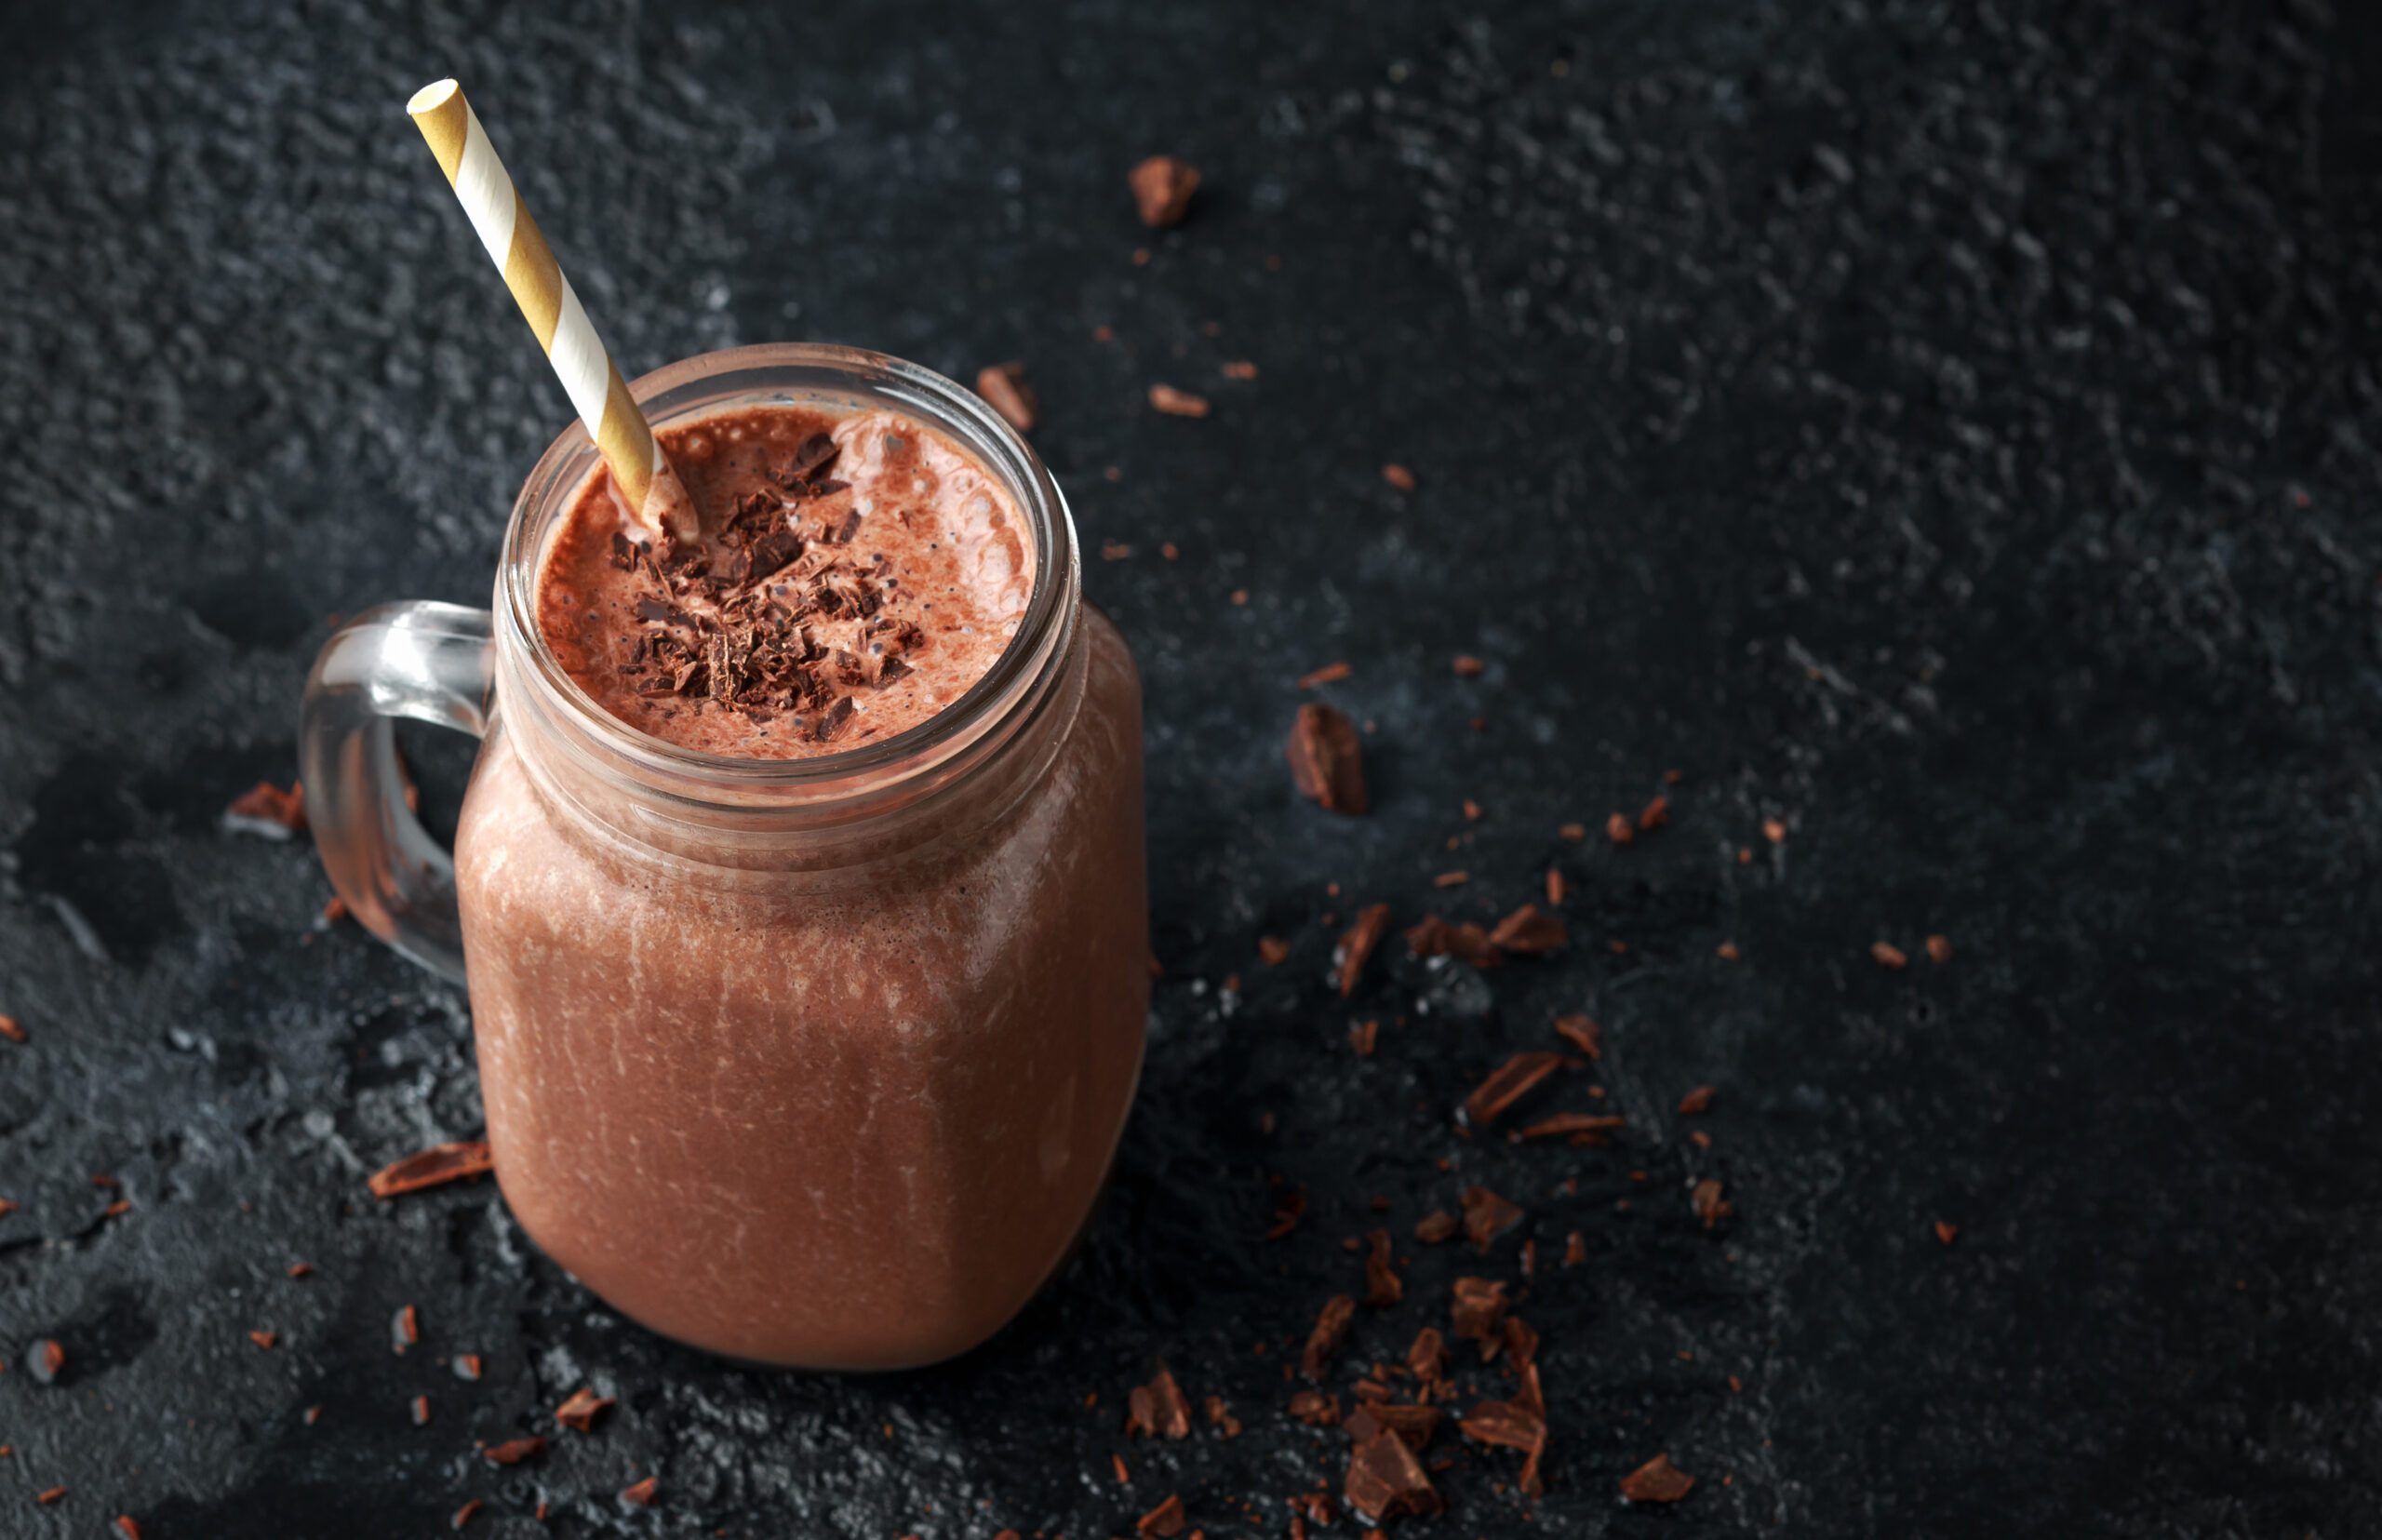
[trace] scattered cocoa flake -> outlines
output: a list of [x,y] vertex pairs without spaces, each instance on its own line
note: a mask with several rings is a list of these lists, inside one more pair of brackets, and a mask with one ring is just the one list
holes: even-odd
[[1306,1204],[1305,1191],[1302,1187],[1293,1189],[1278,1199],[1273,1221],[1265,1234],[1266,1240],[1282,1239],[1294,1230],[1303,1216]]
[[1299,677],[1297,687],[1302,690],[1310,690],[1325,684],[1338,682],[1352,676],[1353,666],[1345,661],[1338,661],[1319,667]]
[[542,1453],[548,1441],[542,1437],[530,1435],[483,1447],[481,1453],[491,1464],[507,1466],[518,1464]]
[[249,1338],[259,1348],[269,1350],[276,1346],[278,1339],[277,1332],[270,1329],[250,1330],[248,1333]]
[[1716,948],[1716,956],[1721,959],[1732,962],[1741,960],[1741,951],[1733,942],[1724,942]]
[[1378,1019],[1370,1019],[1352,1024],[1349,1033],[1352,1049],[1360,1056],[1371,1056],[1376,1051],[1379,1024]]
[[1453,1335],[1487,1345],[1499,1340],[1497,1334],[1507,1306],[1505,1282],[1474,1277],[1457,1278],[1452,1287],[1451,1312]]
[[1668,823],[1669,806],[1666,797],[1657,796],[1639,813],[1637,820],[1637,827],[1639,832],[1652,831]]
[[1719,1178],[1706,1177],[1698,1181],[1692,1190],[1692,1204],[1694,1212],[1706,1228],[1715,1227],[1720,1221],[1733,1214],[1733,1208],[1722,1197],[1723,1185]]
[[468,1500],[458,1508],[450,1520],[450,1529],[461,1531],[470,1524],[485,1505],[483,1499],[474,1498]]
[[1417,478],[1412,471],[1402,464],[1392,462],[1383,465],[1381,473],[1384,481],[1398,490],[1410,493],[1417,489]]
[[1477,1252],[1486,1252],[1495,1237],[1521,1222],[1525,1211],[1484,1185],[1476,1185],[1465,1188],[1461,1196],[1465,1231]]
[[70,1489],[64,1486],[58,1486],[44,1491],[36,1495],[36,1503],[41,1506],[52,1506],[63,1499],[68,1493]]
[[1247,589],[1234,589],[1228,596],[1229,602],[1236,607],[1244,607],[1249,603],[1250,597]]
[[1953,1244],[1959,1235],[1959,1226],[1949,1222],[1939,1219],[1934,1222],[1933,1229],[1935,1237],[1941,1244],[1947,1247]]
[[304,1425],[311,1427],[316,1425],[319,1421],[322,1410],[319,1405],[309,1405],[301,1415]]
[[1179,1495],[1171,1493],[1157,1507],[1140,1517],[1136,1523],[1137,1533],[1164,1540],[1181,1534],[1188,1522],[1184,1507]]
[[1739,1376],[1733,1373],[1727,1376],[1727,1383],[1733,1394],[1741,1394],[1744,1388],[1743,1382]]
[[66,1361],[66,1354],[61,1345],[52,1338],[41,1338],[33,1344],[28,1353],[29,1365],[36,1382],[45,1385],[53,1384],[61,1373]]
[[1616,846],[1625,846],[1630,844],[1634,838],[1635,829],[1627,816],[1616,810],[1609,815],[1605,824],[1605,830],[1608,839]]
[[1538,1447],[1546,1436],[1544,1419],[1506,1400],[1493,1400],[1479,1403],[1458,1422],[1459,1431],[1465,1437],[1486,1444],[1529,1451]]
[[1576,843],[1583,841],[1587,837],[1587,828],[1583,823],[1567,823],[1559,826],[1559,837],[1567,841]]
[[1900,971],[1906,967],[1908,959],[1906,954],[1898,948],[1883,941],[1872,942],[1869,950],[1870,955],[1880,966],[1888,971]]
[[393,1317],[391,1336],[393,1351],[400,1356],[420,1340],[419,1316],[415,1306],[409,1304],[399,1308]]
[[1938,933],[1928,936],[1924,944],[1926,954],[1934,964],[1940,966],[1949,963],[1953,955],[1952,944],[1947,936]]
[[1031,431],[1037,422],[1038,402],[1026,379],[1023,362],[1010,361],[983,368],[976,378],[976,391],[1009,424],[1022,434]]
[[1294,1393],[1290,1401],[1288,1410],[1292,1418],[1308,1426],[1338,1426],[1341,1416],[1340,1406],[1337,1398],[1314,1389],[1305,1389]]
[[1590,1060],[1601,1060],[1601,1035],[1599,1024],[1585,1014],[1559,1015],[1553,1023],[1555,1030]]
[[1536,1332],[1519,1317],[1509,1314],[1503,1323],[1502,1333],[1504,1346],[1508,1363],[1518,1372],[1533,1365],[1540,1339]]
[[1211,1394],[1204,1399],[1203,1407],[1208,1423],[1221,1429],[1221,1436],[1227,1439],[1235,1438],[1241,1432],[1241,1425],[1230,1413],[1222,1397]]
[[1162,557],[1171,562],[1178,560],[1180,556],[1180,550],[1174,542],[1160,542],[1159,551]]
[[1129,1414],[1126,1429],[1129,1438],[1140,1435],[1183,1440],[1191,1433],[1190,1406],[1171,1371],[1161,1365],[1156,1376],[1148,1384],[1132,1387],[1129,1394]]
[[225,822],[230,826],[283,839],[305,830],[307,825],[302,785],[294,782],[287,791],[261,780],[255,786],[234,798],[225,810]]
[[431,1419],[431,1408],[427,1396],[418,1395],[409,1401],[409,1409],[411,1420],[416,1426],[427,1425]]
[[1676,1468],[1666,1453],[1657,1455],[1621,1480],[1622,1495],[1631,1503],[1673,1503],[1684,1498],[1695,1484],[1695,1478]]
[[1554,1051],[1528,1051],[1512,1054],[1469,1094],[1462,1105],[1466,1120],[1474,1126],[1484,1128],[1492,1124],[1520,1100],[1562,1067],[1565,1056]]
[[620,1496],[622,1501],[637,1507],[649,1507],[653,1505],[657,1498],[658,1489],[658,1477],[649,1476],[632,1484],[621,1492]]
[[1583,1265],[1587,1261],[1587,1249],[1584,1234],[1578,1230],[1568,1233],[1562,1265],[1566,1269]]
[[1700,1149],[1708,1149],[1712,1147],[1713,1142],[1711,1134],[1699,1129],[1689,1132],[1689,1140]]
[[1717,1094],[1716,1088],[1707,1084],[1697,1086],[1681,1097],[1677,1109],[1679,1116],[1695,1116],[1703,1114],[1710,1108]]
[[375,1198],[386,1199],[462,1179],[482,1175],[493,1169],[488,1143],[483,1140],[445,1143],[418,1152],[386,1166],[368,1179],[368,1186]]
[[1426,1474],[1410,1448],[1395,1433],[1385,1429],[1355,1446],[1343,1487],[1346,1503],[1376,1524],[1401,1514],[1425,1515],[1439,1512],[1441,1503]]
[[1540,910],[1535,904],[1525,904],[1502,919],[1490,935],[1490,941],[1506,954],[1516,956],[1544,956],[1559,949],[1567,940],[1568,931],[1560,917]]
[[103,1217],[115,1218],[130,1212],[134,1205],[129,1199],[120,1199],[107,1205],[102,1212]]
[[1112,1453],[1112,1463],[1114,1475],[1118,1484],[1130,1484],[1131,1479],[1128,1466],[1120,1454]]
[[483,1367],[480,1356],[475,1353],[462,1353],[454,1356],[450,1361],[450,1367],[458,1378],[470,1382],[478,1382],[482,1377]]
[[1600,1146],[1609,1142],[1611,1134],[1626,1125],[1624,1116],[1564,1112],[1550,1115],[1519,1128],[1512,1137],[1524,1141],[1546,1138],[1569,1138],[1576,1145]]
[[1355,1301],[1350,1295],[1334,1295],[1322,1308],[1302,1353],[1301,1367],[1310,1379],[1321,1379],[1333,1353],[1337,1352],[1352,1322],[1356,1306]]
[[1290,943],[1280,938],[1272,936],[1264,936],[1259,939],[1258,948],[1262,960],[1269,967],[1278,966],[1289,958],[1291,952]]
[[350,910],[343,897],[334,893],[326,903],[320,912],[320,920],[327,925],[337,925],[349,917]]
[[1772,816],[1763,818],[1760,827],[1765,840],[1772,845],[1783,844],[1787,837],[1787,827],[1781,819]]
[[28,1034],[14,1016],[0,1012],[0,1037],[13,1042],[21,1044],[28,1041]]
[[114,1521],[114,1526],[127,1540],[142,1540],[142,1531],[138,1521],[128,1515],[119,1515]]
[[1201,420],[1210,414],[1211,405],[1207,398],[1183,391],[1164,383],[1154,383],[1148,387],[1147,399],[1152,408],[1163,414]]
[[1439,873],[1433,879],[1433,886],[1443,890],[1464,885],[1469,881],[1469,871],[1458,869]]
[[1104,540],[1102,543],[1100,553],[1104,560],[1117,561],[1128,559],[1133,555],[1134,547],[1131,544]]
[[286,1276],[291,1279],[302,1279],[313,1275],[316,1270],[314,1265],[309,1262],[301,1261],[289,1264],[286,1270]]
[[1285,750],[1299,791],[1328,810],[1359,816],[1369,810],[1358,729],[1345,715],[1323,703],[1310,703],[1300,707]]
[[1395,1270],[1391,1237],[1386,1229],[1376,1228],[1368,1234],[1368,1252],[1365,1266],[1365,1285],[1364,1303],[1371,1307],[1381,1308],[1396,1304],[1403,1297],[1404,1288],[1402,1280]]
[[1171,154],[1158,154],[1147,157],[1133,167],[1128,177],[1142,221],[1152,229],[1170,228],[1181,222],[1200,183],[1200,173],[1188,163]]
[[1559,866],[1549,865],[1545,876],[1545,892],[1549,906],[1559,906],[1565,900],[1567,893],[1566,878]]
[[1242,382],[1252,381],[1259,377],[1259,366],[1253,362],[1246,360],[1231,360],[1222,364],[1220,371],[1224,379]]
[[1420,1330],[1405,1357],[1405,1366],[1417,1381],[1427,1386],[1439,1381],[1445,1375],[1446,1353],[1443,1334],[1436,1328],[1425,1326]]
[[1433,915],[1404,932],[1412,953],[1419,957],[1452,955],[1481,970],[1501,965],[1505,956],[1480,926],[1468,922],[1452,925]]
[[596,1420],[615,1403],[614,1399],[597,1396],[588,1387],[582,1387],[571,1394],[555,1412],[556,1423],[572,1430],[582,1433],[591,1432]]
[[1417,1223],[1414,1232],[1417,1239],[1426,1244],[1439,1244],[1454,1237],[1461,1227],[1461,1223],[1455,1215],[1444,1210],[1437,1210]]

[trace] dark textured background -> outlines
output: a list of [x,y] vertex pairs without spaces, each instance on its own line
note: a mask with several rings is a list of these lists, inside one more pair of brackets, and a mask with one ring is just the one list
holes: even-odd
[[[473,1495],[482,1533],[631,1534],[986,1537],[1004,1524],[1097,1540],[1177,1491],[1210,1536],[1285,1533],[1284,1496],[1341,1475],[1345,1438],[1287,1421],[1281,1352],[1358,1269],[1340,1244],[1384,1195],[1398,1232],[1478,1179],[1527,1204],[1554,1439],[1543,1504],[1509,1491],[1519,1460],[1447,1439],[1445,1534],[2342,1536],[2382,1533],[2382,1133],[2375,1116],[2381,534],[2375,529],[2382,33],[2317,4],[1777,4],[1081,6],[509,7],[219,1],[10,9],[0,21],[0,1001],[31,1033],[0,1064],[0,1533],[93,1536],[120,1510],[172,1536],[433,1534]],[[1086,575],[1145,667],[1158,988],[1148,1071],[1114,1191],[1076,1268],[1010,1332],[958,1365],[868,1380],[738,1371],[629,1328],[531,1252],[486,1184],[375,1205],[366,1171],[480,1123],[464,1000],[318,910],[328,891],[307,850],[224,832],[219,810],[257,777],[288,778],[297,690],[331,613],[401,596],[481,601],[512,490],[568,409],[400,108],[416,84],[460,74],[625,368],[771,338],[853,341],[957,373],[1024,357],[1086,541],[1135,547]],[[1488,975],[1421,966],[1392,944],[1352,1010],[1329,995],[1330,914],[1365,898],[1476,918],[1531,896],[1551,859],[1575,879],[1569,953]],[[1634,1126],[1610,1152],[1463,1141],[1449,1114],[1471,1079],[1580,1008],[1606,1025],[1601,1080]],[[1345,657],[1356,674],[1324,694],[1374,723],[1375,816],[1339,821],[1294,799],[1278,752],[1300,672]],[[1161,1359],[1249,1430],[1127,1446],[1121,1401]],[[589,1380],[622,1400],[602,1429],[508,1472],[475,1458]],[[1469,1256],[1411,1245],[1408,1305],[1360,1322],[1352,1365],[1400,1351]],[[1190,224],[1153,239],[1134,222],[1124,171],[1164,149],[1208,175]],[[1555,832],[1641,803],[1678,768],[1674,824],[1624,851]],[[1616,1478],[1661,1450],[1702,1480],[1674,1510],[1625,1507]],[[1939,930],[1959,957],[1888,974],[1866,949]],[[1277,1175],[1312,1198],[1297,1234],[1265,1243]],[[1154,380],[1211,395],[1205,422],[1153,415]],[[1701,1151],[1669,1108],[1703,1081],[1720,1088]],[[428,741],[433,802],[452,799],[469,745]],[[1706,1233],[1686,1185],[1723,1177],[1737,1216]],[[24,1372],[42,1334],[69,1353],[56,1386]],[[390,1315],[411,1301],[425,1342],[394,1357]],[[662,1503],[632,1511],[612,1494],[650,1472]],[[1357,1017],[1383,1018],[1377,1057],[1349,1051]],[[1514,1237],[1484,1266],[1520,1283]]]

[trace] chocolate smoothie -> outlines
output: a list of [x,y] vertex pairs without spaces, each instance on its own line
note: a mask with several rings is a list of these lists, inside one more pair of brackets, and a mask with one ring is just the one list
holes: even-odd
[[[663,549],[628,519],[600,468],[546,512],[532,609],[552,658],[603,712],[668,745],[799,769],[936,722],[1013,646],[1034,663],[988,696],[983,757],[846,813],[689,765],[629,783],[587,746],[575,703],[500,645],[497,716],[460,819],[455,867],[488,1132],[506,1200],[537,1243],[614,1306],[667,1335],[743,1359],[824,1368],[893,1368],[964,1352],[1011,1319],[1060,1263],[1092,1209],[1134,1094],[1148,995],[1138,683],[1121,637],[1078,600],[1064,516],[1037,534],[1019,489],[932,425],[869,400],[850,407],[743,403],[657,430],[707,519],[701,548]],[[1066,583],[1062,607],[1033,610],[1037,582]]]

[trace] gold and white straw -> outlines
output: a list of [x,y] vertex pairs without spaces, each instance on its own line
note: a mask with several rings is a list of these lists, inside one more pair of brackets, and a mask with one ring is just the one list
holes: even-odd
[[443,78],[415,92],[407,108],[544,351],[626,502],[649,525],[685,542],[698,538],[698,524],[692,503],[520,195],[456,81]]

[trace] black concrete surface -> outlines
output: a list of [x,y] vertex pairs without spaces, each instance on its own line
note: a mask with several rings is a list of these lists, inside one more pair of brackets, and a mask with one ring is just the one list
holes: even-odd
[[[1175,1493],[1209,1537],[1287,1534],[1286,1497],[1341,1478],[1345,1436],[1290,1421],[1281,1366],[1324,1298],[1359,1281],[1341,1239],[1494,1185],[1530,1215],[1488,1258],[1406,1242],[1408,1303],[1361,1319],[1344,1370],[1398,1354],[1466,1270],[1509,1279],[1539,1332],[1553,1434],[1544,1501],[1514,1491],[1519,1458],[1441,1436],[1442,1534],[2347,1536],[2382,1533],[2382,1128],[2375,1119],[2381,716],[2380,33],[2357,7],[2239,3],[1557,4],[532,6],[193,3],[10,8],[0,29],[0,1004],[29,1034],[0,1065],[0,1533],[177,1536],[434,1535],[472,1497],[485,1535],[1106,1536]],[[1145,668],[1158,991],[1147,1074],[1113,1192],[1076,1266],[1013,1330],[962,1363],[877,1379],[756,1373],[631,1328],[533,1252],[486,1184],[374,1204],[368,1170],[480,1124],[465,1000],[319,910],[328,891],[307,849],[225,832],[226,799],[292,767],[296,694],[329,614],[403,596],[480,601],[512,490],[568,410],[400,109],[418,83],[460,74],[624,367],[782,337],[861,341],[956,373],[1024,358],[1089,549],[1088,583]],[[1451,1112],[1470,1082],[1570,1010],[1603,1023],[1602,1104],[1632,1120],[1610,1151],[1460,1138]],[[1483,975],[1391,947],[1350,1006],[1326,984],[1333,924],[1359,902],[1489,918],[1536,893],[1550,861],[1572,878],[1566,953]],[[1354,676],[1319,692],[1371,724],[1376,812],[1342,821],[1296,800],[1279,756],[1300,673],[1345,658]],[[1247,1431],[1127,1442],[1123,1398],[1163,1360]],[[1156,237],[1134,222],[1124,171],[1165,150],[1208,177],[1190,222]],[[1645,804],[1676,768],[1672,823],[1623,850],[1556,832]],[[1675,1508],[1624,1506],[1618,1478],[1665,1450],[1699,1482]],[[582,1383],[621,1399],[594,1435],[554,1429],[549,1410]],[[469,745],[419,741],[434,807],[452,806]],[[499,1471],[474,1442],[555,1434],[542,1459]],[[1153,414],[1154,381],[1211,395],[1206,422]],[[1309,1195],[1299,1230],[1266,1243],[1278,1179]],[[1687,1192],[1709,1174],[1736,1212],[1706,1232]],[[390,1318],[411,1302],[423,1341],[394,1356]],[[28,1372],[40,1337],[67,1353],[54,1385]],[[1719,1088],[1700,1123],[1670,1110],[1697,1083]],[[1586,1105],[1581,1075],[1532,1106]]]

